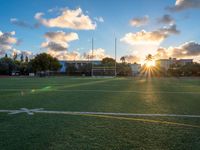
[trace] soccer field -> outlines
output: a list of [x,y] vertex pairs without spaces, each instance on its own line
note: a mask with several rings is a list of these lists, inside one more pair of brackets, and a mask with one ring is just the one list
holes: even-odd
[[[173,78],[155,78],[146,80],[145,78],[140,79],[128,78],[89,78],[52,77],[48,78],[0,78],[0,150],[15,149],[35,149],[39,150],[50,149],[62,150],[71,149],[150,149],[154,150],[161,149],[193,149],[200,150],[200,78],[194,78],[177,79]],[[42,108],[44,109],[32,111],[28,109],[38,109]]]

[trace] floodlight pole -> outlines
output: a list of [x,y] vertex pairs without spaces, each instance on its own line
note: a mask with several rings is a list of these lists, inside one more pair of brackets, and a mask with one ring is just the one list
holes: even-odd
[[92,66],[91,75],[93,78],[93,55],[94,45],[93,36],[92,39],[92,60],[91,58]]
[[117,66],[116,58],[117,56],[117,38],[115,38],[115,78],[117,75],[117,70],[116,72]]

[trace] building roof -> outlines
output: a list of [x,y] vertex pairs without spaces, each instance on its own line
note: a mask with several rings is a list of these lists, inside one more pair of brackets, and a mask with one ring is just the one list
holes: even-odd
[[73,62],[79,63],[92,62],[101,62],[101,60],[59,60],[59,62],[64,62],[68,63],[66,62],[71,63],[75,63]]
[[177,61],[193,61],[193,59],[180,59]]
[[175,58],[171,59],[159,59],[155,61],[171,61],[169,60],[176,61],[193,61],[193,59],[178,59],[178,60]]
[[169,61],[171,59],[157,59],[159,60],[155,60],[158,61]]

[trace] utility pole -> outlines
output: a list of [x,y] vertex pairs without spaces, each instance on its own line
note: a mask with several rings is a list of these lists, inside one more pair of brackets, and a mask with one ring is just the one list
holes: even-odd
[[117,55],[117,38],[115,36],[115,78],[117,75],[117,69],[116,71],[117,67],[117,61],[116,63],[117,57],[116,59]]

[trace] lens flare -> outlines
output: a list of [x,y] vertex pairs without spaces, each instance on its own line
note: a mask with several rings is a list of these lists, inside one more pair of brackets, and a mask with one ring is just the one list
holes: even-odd
[[148,61],[146,64],[147,67],[154,67],[155,66],[155,62],[153,61]]

